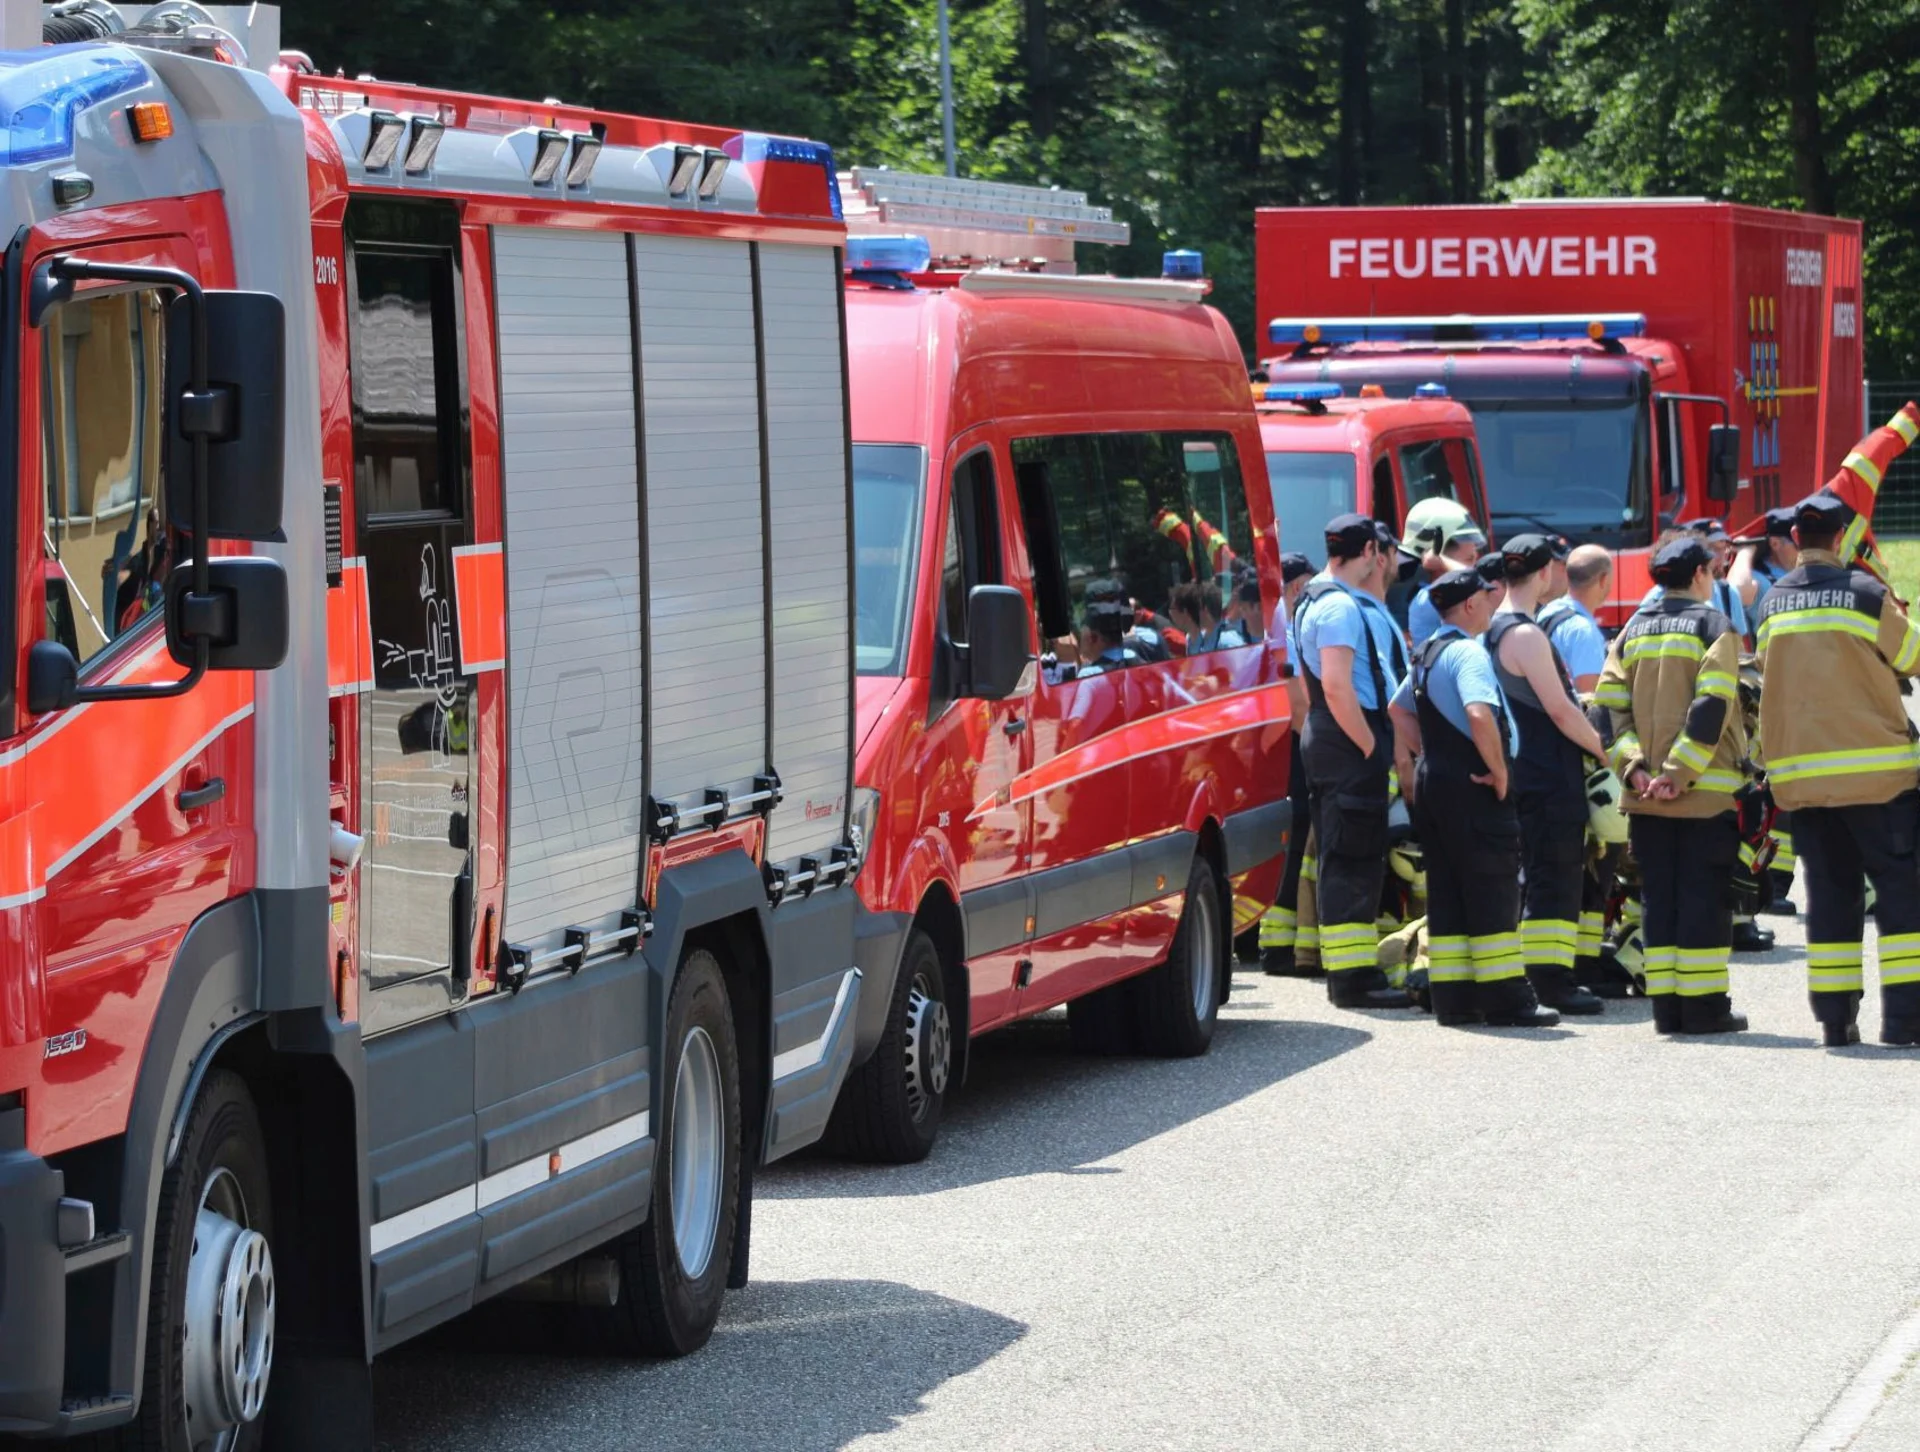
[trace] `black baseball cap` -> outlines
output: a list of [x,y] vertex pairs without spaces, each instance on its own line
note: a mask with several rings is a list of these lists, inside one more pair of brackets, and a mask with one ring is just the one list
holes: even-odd
[[1084,589],[1084,598],[1089,604],[1116,602],[1124,604],[1128,601],[1127,593],[1120,581],[1115,578],[1095,578],[1088,582]]
[[1691,582],[1699,569],[1711,566],[1713,557],[1705,542],[1696,535],[1686,534],[1660,545],[1651,559],[1651,574],[1663,586],[1685,586]]
[[1561,535],[1554,535],[1549,537],[1549,545],[1552,559],[1564,563],[1570,555],[1573,547],[1566,537]]
[[1764,516],[1765,534],[1772,538],[1791,538],[1795,522],[1795,506],[1783,506],[1767,511]]
[[1476,568],[1462,568],[1452,569],[1438,577],[1429,588],[1429,600],[1435,609],[1443,613],[1465,602],[1484,591],[1496,588],[1495,582],[1484,578]]
[[1500,552],[1505,564],[1506,575],[1524,576],[1533,574],[1544,568],[1554,556],[1551,541],[1542,534],[1528,533],[1515,536],[1505,542]]
[[1315,568],[1307,555],[1302,552],[1290,551],[1282,554],[1281,559],[1283,582],[1290,583],[1303,576],[1315,574]]
[[1834,494],[1823,489],[1805,498],[1793,507],[1795,525],[1811,527],[1817,533],[1831,533],[1845,528],[1855,518],[1855,512]]
[[1361,555],[1369,543],[1378,543],[1374,520],[1366,516],[1350,512],[1335,516],[1325,527],[1325,542],[1329,556],[1334,559],[1352,559]]
[[1726,540],[1728,537],[1723,520],[1716,517],[1702,517],[1689,521],[1681,522],[1680,528],[1702,536],[1710,543]]
[[1481,557],[1473,568],[1488,585],[1497,585],[1505,579],[1507,571],[1505,555],[1501,553],[1490,553]]
[[1084,617],[1086,625],[1097,633],[1118,637],[1124,635],[1134,622],[1134,612],[1128,605],[1115,601],[1091,601],[1085,606]]

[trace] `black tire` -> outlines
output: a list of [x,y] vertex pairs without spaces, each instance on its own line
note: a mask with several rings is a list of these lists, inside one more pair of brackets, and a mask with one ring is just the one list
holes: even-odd
[[[1207,1053],[1230,972],[1219,879],[1206,859],[1196,859],[1189,877],[1182,914],[1166,961],[1132,982],[1136,1039],[1143,1052],[1162,1057],[1192,1057]],[[1195,1002],[1202,997],[1197,979],[1207,978],[1203,1012]]]
[[[925,933],[915,928],[909,933],[896,978],[883,1036],[868,1061],[850,1074],[836,1103],[826,1138],[829,1150],[847,1158],[872,1163],[907,1164],[926,1159],[936,1139],[950,1082],[952,1053],[944,968],[937,948]],[[916,1020],[916,985],[921,999]]]
[[[622,1276],[618,1303],[596,1314],[614,1350],[666,1358],[685,1356],[705,1346],[717,1321],[730,1271],[742,1179],[742,1136],[739,1053],[729,998],[718,960],[706,948],[694,948],[684,954],[667,1010],[663,1047],[661,1114],[656,1146],[651,1212],[646,1223],[612,1243]],[[717,1061],[722,1144],[718,1216],[706,1262],[697,1275],[685,1268],[676,1239],[673,1166],[682,1061],[696,1030],[704,1033]]]
[[[216,1068],[207,1074],[187,1120],[178,1157],[163,1179],[155,1227],[144,1386],[137,1421],[97,1440],[93,1445],[136,1452],[187,1452],[195,1443],[188,1429],[187,1392],[184,1383],[186,1300],[189,1268],[194,1252],[198,1217],[209,1183],[223,1175],[230,1176],[245,1204],[246,1226],[272,1241],[271,1187],[259,1117],[245,1081],[230,1071]],[[264,1416],[239,1426],[232,1452],[258,1452],[265,1435]],[[265,1348],[270,1367],[273,1348],[270,1336]]]
[[1137,984],[1134,979],[1106,986],[1067,1004],[1069,1030],[1075,1051],[1091,1056],[1120,1057],[1136,1053],[1134,994]]

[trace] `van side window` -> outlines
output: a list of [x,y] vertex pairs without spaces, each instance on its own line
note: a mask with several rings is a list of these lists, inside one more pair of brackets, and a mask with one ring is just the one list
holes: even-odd
[[[1376,461],[1373,472],[1372,497],[1374,519],[1385,524],[1398,537],[1400,530],[1400,512],[1390,456],[1383,455]],[[1414,497],[1409,484],[1410,498]]]
[[46,638],[62,643],[84,665],[159,606],[175,554],[175,539],[165,520],[160,459],[164,321],[162,297],[154,290],[86,294],[51,308],[43,324],[41,457],[47,510],[42,541]]
[[1472,499],[1464,441],[1456,438],[1419,441],[1399,448],[1400,459],[1409,507],[1429,498],[1446,498],[1471,506]]
[[1003,583],[998,506],[991,452],[981,448],[964,459],[955,469],[943,566],[942,607],[944,628],[948,639],[957,644],[966,642],[968,603],[972,589],[978,585]]
[[[1124,597],[1156,615],[1166,615],[1174,588],[1184,584],[1211,585],[1227,600],[1240,577],[1253,568],[1252,532],[1241,468],[1232,438],[1225,434],[1169,431],[1027,438],[1012,443],[1044,631],[1050,639],[1069,633],[1049,614],[1049,590],[1061,580],[1074,627],[1083,619],[1090,586],[1117,586]],[[1057,521],[1057,548],[1049,552],[1038,542]]]

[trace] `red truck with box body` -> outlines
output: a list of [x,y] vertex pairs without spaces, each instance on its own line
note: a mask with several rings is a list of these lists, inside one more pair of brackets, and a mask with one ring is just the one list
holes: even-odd
[[1609,200],[1452,207],[1261,209],[1256,215],[1257,312],[1272,380],[1374,383],[1396,396],[1435,381],[1474,411],[1494,527],[1504,534],[1539,528],[1617,551],[1610,617],[1620,621],[1646,591],[1648,548],[1666,524],[1721,513],[1733,530],[1819,486],[1859,435],[1862,420],[1861,229],[1855,221],[1696,200]]

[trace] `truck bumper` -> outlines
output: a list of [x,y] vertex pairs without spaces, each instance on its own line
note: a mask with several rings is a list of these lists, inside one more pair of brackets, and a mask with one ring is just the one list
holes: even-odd
[[63,1193],[64,1176],[25,1148],[25,1109],[0,1111],[0,1433],[46,1432],[58,1425],[61,1407],[65,1334],[65,1255],[57,1240],[58,1205]]
[[905,912],[871,912],[862,907],[857,918],[855,933],[855,962],[861,973],[861,992],[852,1050],[852,1065],[857,1068],[871,1057],[883,1036],[894,993],[896,975],[913,917]]

